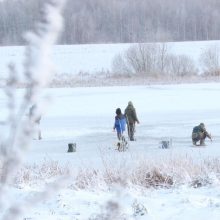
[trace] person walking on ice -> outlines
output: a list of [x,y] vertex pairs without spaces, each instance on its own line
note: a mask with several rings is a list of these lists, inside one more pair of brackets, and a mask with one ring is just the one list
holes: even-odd
[[117,145],[118,146],[118,150],[122,150],[119,148],[124,148],[127,144],[127,143],[124,136],[123,135],[124,132],[126,128],[126,119],[124,115],[122,113],[120,108],[118,108],[117,107],[116,112],[115,120],[113,128],[114,132],[116,128],[117,133],[117,137],[119,141]]
[[36,104],[35,104],[31,106],[29,110],[29,118],[30,122],[35,124],[37,132],[38,138],[38,140],[41,140],[42,139],[40,127],[41,116],[39,115],[37,115],[37,108]]
[[122,113],[120,108],[117,108],[116,111],[115,122],[113,128],[114,131],[116,128],[117,134],[118,141],[119,140],[121,140],[126,127],[126,119],[124,115]]
[[[192,141],[193,145],[197,146],[205,146],[205,140],[207,136],[212,142],[212,138],[211,136],[206,130],[204,123],[200,123],[199,125],[194,127],[192,133]],[[200,142],[199,145],[197,145],[198,140]]]
[[128,105],[125,110],[125,116],[127,120],[128,132],[128,134],[130,141],[134,141],[135,140],[134,137],[135,127],[135,123],[138,123],[139,125],[139,121],[137,117],[136,110],[134,107],[132,102],[130,101],[129,100]]

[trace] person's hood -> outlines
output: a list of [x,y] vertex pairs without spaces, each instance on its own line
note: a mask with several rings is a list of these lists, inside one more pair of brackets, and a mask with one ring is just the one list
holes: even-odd
[[133,106],[133,104],[130,100],[128,103],[128,106]]

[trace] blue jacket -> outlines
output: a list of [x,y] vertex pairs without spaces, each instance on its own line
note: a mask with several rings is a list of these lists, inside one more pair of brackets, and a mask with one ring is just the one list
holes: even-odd
[[117,133],[123,133],[125,131],[126,123],[126,119],[124,115],[122,114],[120,115],[115,116],[115,122],[114,127],[117,131]]

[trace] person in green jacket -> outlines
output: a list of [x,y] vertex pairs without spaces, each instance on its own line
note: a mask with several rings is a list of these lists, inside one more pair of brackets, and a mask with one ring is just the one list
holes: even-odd
[[126,117],[127,122],[128,134],[130,141],[134,141],[135,140],[134,137],[135,127],[135,123],[138,123],[139,125],[139,121],[137,117],[136,110],[134,107],[132,102],[130,101],[129,100],[128,105],[125,110],[124,114]]
[[205,127],[204,123],[200,123],[199,125],[194,127],[192,133],[192,139],[193,145],[196,145],[197,147],[197,142],[200,141],[199,145],[201,146],[205,146],[205,140],[207,136],[212,142],[212,140],[211,135],[207,132]]

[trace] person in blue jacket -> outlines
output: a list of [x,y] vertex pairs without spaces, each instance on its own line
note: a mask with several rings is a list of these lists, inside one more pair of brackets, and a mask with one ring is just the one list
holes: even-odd
[[122,113],[120,108],[117,108],[116,111],[115,122],[113,128],[114,131],[116,128],[118,140],[122,140],[123,134],[124,130],[125,132],[126,124],[126,119],[124,115]]

